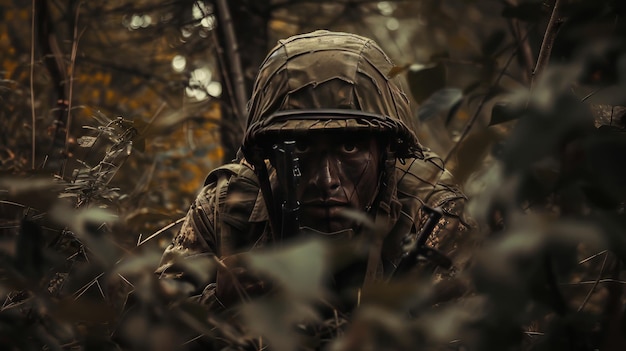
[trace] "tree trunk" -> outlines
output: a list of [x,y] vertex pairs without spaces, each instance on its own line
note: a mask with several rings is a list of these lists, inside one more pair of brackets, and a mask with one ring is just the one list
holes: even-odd
[[213,0],[214,7],[218,25],[217,30],[219,63],[224,66],[220,69],[223,88],[221,99],[221,113],[222,117],[221,134],[221,145],[224,152],[224,161],[227,162],[235,158],[243,137],[246,115],[245,106],[251,94],[253,84],[258,68],[265,56],[268,49],[268,24],[270,17],[270,0]]

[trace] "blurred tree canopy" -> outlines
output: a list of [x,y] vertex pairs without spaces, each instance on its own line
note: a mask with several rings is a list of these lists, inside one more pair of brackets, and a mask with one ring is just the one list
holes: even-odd
[[[621,0],[431,0],[390,1],[344,0],[326,1],[284,0],[112,0],[106,1],[0,0],[0,297],[0,344],[8,349],[177,349],[198,335],[218,336],[234,347],[260,349],[265,339],[276,350],[291,350],[299,340],[284,323],[305,318],[316,287],[306,278],[322,274],[319,258],[343,252],[314,242],[272,253],[251,254],[260,272],[297,261],[296,275],[276,272],[276,279],[292,286],[281,301],[260,302],[242,308],[248,328],[236,332],[185,297],[187,286],[171,286],[151,275],[159,258],[209,170],[234,157],[243,132],[246,104],[259,63],[278,39],[319,28],[352,32],[375,39],[397,65],[388,75],[402,77],[415,105],[414,127],[422,143],[442,155],[470,198],[470,212],[477,229],[457,244],[457,273],[390,283],[374,291],[346,324],[333,323],[332,350],[390,349],[551,350],[626,350],[625,270],[626,123],[626,3]],[[211,261],[180,262],[203,275]],[[126,297],[131,296],[139,312],[126,315]]]

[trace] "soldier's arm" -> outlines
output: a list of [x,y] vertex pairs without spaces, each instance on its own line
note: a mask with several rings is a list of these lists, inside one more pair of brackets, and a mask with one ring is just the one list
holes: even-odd
[[[160,267],[156,272],[163,277],[192,282],[196,293],[202,292],[201,300],[209,303],[216,291],[216,283],[226,290],[229,284],[225,281],[225,277],[231,277],[233,272],[238,269],[237,265],[240,260],[236,256],[249,250],[256,245],[262,245],[264,229],[266,223],[264,211],[260,209],[259,186],[251,169],[244,164],[227,164],[211,172],[207,178],[206,185],[197,197],[188,212],[180,230],[163,254]],[[199,256],[213,256],[206,270],[210,269],[209,280],[200,281],[185,270],[184,264],[180,264],[181,260],[192,259]],[[226,275],[221,274],[221,283],[218,267],[221,271],[235,269]]]
[[452,174],[447,171],[443,171],[436,185],[427,200],[428,205],[432,207],[437,207],[442,210],[443,216],[431,235],[427,244],[432,247],[435,248],[450,258],[455,266],[460,264],[457,255],[458,248],[464,241],[471,226],[465,215],[467,198],[456,184]]
[[[397,171],[399,177],[398,188],[399,199],[403,205],[401,220],[406,222],[389,238],[390,246],[396,241],[415,240],[415,233],[420,231],[424,226],[428,216],[422,205],[441,209],[442,217],[428,237],[427,246],[435,249],[452,259],[453,266],[458,263],[454,256],[456,249],[465,236],[467,229],[464,216],[466,197],[456,184],[452,174],[444,168],[443,160],[434,153],[425,150],[423,159],[409,159],[403,164],[397,162]],[[432,264],[422,264],[420,270],[429,271],[433,268]]]
[[[198,195],[188,211],[180,229],[163,253],[159,267],[155,272],[163,278],[171,278],[190,282],[196,290],[202,290],[210,281],[197,281],[197,278],[189,275],[182,264],[185,260],[206,256],[218,256],[219,240],[218,235],[219,231],[218,222],[215,217],[217,187],[214,182],[204,187]],[[213,276],[214,267],[207,267],[211,270],[209,276]]]
[[469,228],[467,223],[463,220],[463,215],[466,199],[464,198],[458,198],[445,201],[439,205],[443,212],[443,216],[434,230],[429,239],[428,244],[449,256],[453,254],[464,234]]

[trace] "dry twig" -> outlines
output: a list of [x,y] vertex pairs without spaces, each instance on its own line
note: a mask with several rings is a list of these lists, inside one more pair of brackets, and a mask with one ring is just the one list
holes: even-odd
[[536,79],[546,67],[551,54],[555,39],[561,26],[565,22],[561,15],[560,11],[563,0],[555,0],[552,11],[543,39],[539,54],[537,59],[536,64],[531,76],[531,90]]
[[30,84],[31,106],[31,120],[32,128],[31,132],[32,136],[31,143],[31,167],[34,171],[35,167],[36,145],[36,116],[35,109],[34,86],[34,72],[35,38],[36,4],[36,0],[32,0],[32,12],[31,35],[31,42],[30,65]]
[[577,312],[581,312],[582,310],[589,300],[599,283],[605,270],[606,265],[608,257],[609,255],[607,250],[604,254],[604,258],[599,275],[598,276],[598,277],[589,291],[585,297],[585,298],[577,310]]
[[[527,40],[528,36],[528,28],[523,25],[520,20],[515,18],[511,18],[508,22],[510,29],[514,36],[516,41],[517,46],[522,58],[525,74],[524,76],[526,84],[531,79],[533,68],[533,63],[532,50],[529,41]],[[518,6],[517,0],[505,0],[505,3],[513,7]]]
[[84,27],[79,36],[78,31],[78,19],[82,2],[80,2],[76,8],[73,37],[72,48],[70,60],[69,77],[68,100],[66,123],[66,129],[63,156],[64,154],[64,164],[61,171],[61,177],[64,178],[65,172],[65,164],[69,155],[68,154],[71,123],[72,99],[76,57],[79,39],[86,29]]

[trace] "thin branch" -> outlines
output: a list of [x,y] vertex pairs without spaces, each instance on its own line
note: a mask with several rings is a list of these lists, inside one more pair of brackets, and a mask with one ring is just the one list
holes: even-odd
[[131,287],[134,288],[135,288],[134,284],[133,284],[121,274],[120,273],[116,274],[127,284]]
[[[528,33],[529,29],[525,26],[519,20],[515,18],[511,18],[508,22],[510,29],[514,36],[523,61],[524,70],[526,74],[524,75],[526,84],[531,79],[533,68],[533,61],[532,49],[528,40],[527,41]],[[505,0],[504,2],[509,5],[513,7],[518,6],[518,5],[516,0]]]
[[226,54],[231,65],[231,73],[233,77],[236,102],[237,116],[242,126],[244,125],[247,97],[245,86],[244,76],[242,68],[241,59],[239,53],[239,47],[228,5],[226,0],[217,0],[218,13],[221,19],[219,26],[223,28],[225,43],[227,45]]
[[[238,275],[228,266],[220,258],[219,260],[215,255],[211,256],[213,262],[214,262],[227,273],[231,279],[234,288],[241,301],[249,302],[251,298],[246,289],[242,284],[240,280]],[[218,299],[218,302],[223,306],[225,305]]]
[[[482,110],[494,88],[492,87],[497,87],[500,81],[504,76],[513,59],[517,54],[520,48],[518,46],[511,54],[493,84],[491,89],[482,98],[476,110],[464,128],[459,138],[448,152],[443,160],[443,164],[444,168],[452,156],[456,153],[462,142],[467,136],[479,117]],[[436,190],[436,186],[444,172],[443,170],[442,170],[433,174],[429,181],[433,185],[429,193],[425,198],[429,198]],[[526,38],[522,39],[526,41]]]
[[588,261],[593,259],[601,255],[606,253],[607,251],[608,250],[603,250],[599,252],[580,261],[578,264],[582,264],[588,262]]
[[105,272],[103,272],[99,274],[94,278],[80,288],[73,294],[74,296],[74,300],[78,300],[85,292],[95,284],[98,283],[98,279],[99,279],[104,276]]
[[143,129],[139,131],[139,135],[144,136],[149,128],[164,109],[167,105],[167,103],[166,102],[162,102],[150,119],[144,127]]
[[101,285],[97,279],[95,283],[101,296],[102,296],[102,298],[106,300],[106,296],[103,290]]
[[36,4],[36,0],[32,0],[32,12],[31,35],[31,42],[30,65],[30,84],[31,106],[31,120],[32,128],[31,132],[32,136],[31,143],[31,167],[34,171],[35,168],[36,144],[36,114],[35,110],[34,89],[34,66],[35,44],[35,32],[36,10],[35,6]]
[[543,70],[547,66],[553,47],[554,42],[560,28],[564,21],[564,20],[561,16],[560,11],[562,0],[555,0],[552,11],[543,39],[535,67],[532,73],[531,80],[531,89],[536,78]]
[[[346,6],[356,4],[360,5],[374,3],[378,3],[380,0],[337,0],[331,1],[309,0],[284,0],[282,1],[278,1],[272,4],[270,8],[273,11],[283,8],[288,8],[293,6],[297,6],[305,4],[319,4],[323,2],[328,3],[337,4]],[[404,3],[408,3],[414,0],[392,0],[389,2]]]
[[529,331],[527,331],[523,333],[529,336],[542,336],[546,334],[542,332]]
[[[75,69],[76,56],[78,45],[79,38],[84,33],[85,29],[84,27],[79,36],[78,31],[78,22],[82,0],[76,8],[74,29],[72,47],[70,62],[69,78],[68,101],[65,142],[64,145],[65,146],[63,155],[65,161],[70,156],[68,155],[69,149],[69,141],[71,125],[72,96],[73,94],[73,85]],[[65,172],[65,165],[64,165],[61,172],[61,177],[64,178]]]
[[615,279],[609,278],[605,278],[605,279],[584,281],[569,283],[562,283],[559,285],[567,286],[584,285],[588,285],[600,283],[612,283],[626,285],[626,281],[622,280]]
[[581,102],[584,102],[593,96],[601,91],[607,87],[599,87],[585,96],[581,99]]
[[[232,156],[236,156],[237,144],[244,129],[243,117],[238,116],[236,105],[238,105],[237,100],[233,91],[233,86],[234,82],[228,78],[231,76],[228,71],[227,59],[225,56],[224,51],[216,30],[212,30],[211,33],[219,69],[223,78],[222,81],[225,91],[219,98],[221,102],[222,117],[219,124],[221,132],[222,145],[226,150],[232,145]],[[225,118],[223,117],[234,116],[231,118]],[[229,153],[226,151],[225,156]]]
[[597,278],[592,287],[587,294],[581,305],[579,307],[577,311],[577,312],[581,312],[582,310],[589,300],[594,291],[598,285],[605,270],[606,265],[609,255],[608,250],[605,254],[604,258],[598,278]]
[[183,217],[168,225],[159,230],[148,237],[146,239],[142,240],[141,235],[139,236],[138,241],[136,246],[140,246],[167,230],[184,221],[185,218]]
[[[525,75],[527,84],[530,78],[532,67],[533,60],[532,49],[528,40],[529,32],[529,28],[521,25],[519,20],[515,20],[516,26],[518,31],[518,35],[520,50],[524,59],[525,66],[526,70],[526,75]],[[527,39],[521,39],[525,37]]]
[[0,204],[6,204],[20,207],[25,208],[28,206],[22,204],[10,201],[4,200],[0,200]]
[[200,334],[182,343],[181,345],[185,346],[190,344],[200,339],[205,336],[207,336],[204,334]]
[[[471,129],[475,123],[478,119],[483,108],[489,97],[489,93],[483,96],[475,112],[472,117],[465,126],[458,140],[447,154],[443,161],[443,164],[446,165],[450,158],[455,154],[461,143],[469,133]],[[494,82],[493,86],[496,87],[504,75],[505,72],[518,52],[519,48],[514,50],[510,56]]]
[[[54,23],[54,16],[49,8],[47,1],[39,1],[36,9],[38,29],[37,30],[37,37],[41,48],[43,61],[51,77],[56,95],[56,107],[50,111],[55,113],[53,129],[51,134],[52,138],[48,151],[41,166],[42,169],[49,168],[55,170],[55,174],[61,174],[60,164],[65,161],[58,159],[64,149],[63,141],[65,141],[63,129],[66,121],[64,119],[65,115],[63,112],[67,107],[67,98],[66,69],[63,52],[58,42],[58,34],[55,30]],[[51,165],[47,165],[49,160]]]

